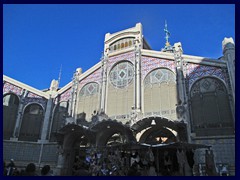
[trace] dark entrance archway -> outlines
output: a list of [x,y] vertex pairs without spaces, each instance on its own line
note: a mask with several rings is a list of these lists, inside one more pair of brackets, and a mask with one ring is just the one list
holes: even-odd
[[138,142],[145,143],[155,144],[162,143],[178,142],[179,141],[187,142],[187,127],[185,123],[184,122],[174,121],[168,119],[163,117],[155,116],[149,116],[151,117],[146,117],[132,125],[131,129],[133,130],[136,135],[137,139]]
[[73,124],[69,124],[60,129],[58,133],[57,132],[57,137],[59,145],[59,152],[60,150],[58,162],[58,167],[60,167],[61,175],[72,175],[72,169],[74,162],[76,159],[76,157],[81,158],[80,155],[82,150],[83,151],[88,147],[93,146],[95,143],[95,134],[89,130],[89,129],[79,125]]
[[90,130],[96,133],[96,146],[100,147],[104,146],[109,145],[120,143],[124,144],[135,143],[136,141],[132,131],[129,126],[122,124],[122,123],[115,120],[104,120],[95,124]]
[[61,153],[59,153],[58,167],[60,167],[61,175],[72,175],[72,168],[75,161],[80,160],[84,160],[85,158],[84,154],[85,154],[87,149],[91,149],[93,147],[100,148],[109,146],[113,146],[121,144],[127,144],[136,143],[136,140],[130,127],[119,122],[118,121],[109,119],[110,120],[106,120],[98,121],[88,127],[74,124],[68,124],[58,131],[57,136],[59,147]]

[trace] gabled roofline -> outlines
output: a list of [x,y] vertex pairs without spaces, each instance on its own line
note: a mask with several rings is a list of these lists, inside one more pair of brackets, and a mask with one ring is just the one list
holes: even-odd
[[80,81],[89,75],[93,72],[100,68],[102,64],[101,60],[100,62],[99,62],[89,69],[79,76],[79,81]]
[[[226,62],[222,60],[209,58],[203,57],[198,56],[186,55],[183,54],[182,56],[186,62],[198,64],[212,66],[222,67],[226,68]],[[157,51],[152,50],[142,49],[142,55],[145,56],[161,58],[165,58],[169,60],[173,60],[174,62],[174,55],[173,53]]]
[[3,75],[3,80],[19,87],[27,90],[30,92],[35,93],[35,94],[45,98],[48,99],[49,99],[49,95],[46,93],[39,90],[28,85],[16,80],[9,77],[5,75]]
[[[80,81],[89,75],[93,72],[95,71],[100,67],[101,67],[102,62],[101,61],[99,62],[89,69],[79,76],[79,81]],[[70,82],[58,91],[58,95],[61,94],[70,88],[71,88],[72,84],[72,82]]]

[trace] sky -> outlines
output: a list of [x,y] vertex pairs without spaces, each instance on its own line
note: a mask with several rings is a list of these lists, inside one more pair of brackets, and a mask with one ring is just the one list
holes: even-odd
[[86,4],[3,4],[3,74],[38,89],[42,90],[50,87],[52,79],[58,79],[60,70],[62,65],[60,87],[64,86],[72,80],[73,74],[77,68],[82,67],[83,73],[100,61],[102,51],[104,50],[104,39],[106,33],[114,33],[129,28],[134,27],[138,22],[142,23],[143,29],[143,35],[153,50],[160,51],[164,46],[165,42],[164,25],[166,19],[168,28],[171,34],[169,41],[171,45],[177,42],[181,42],[183,48],[184,54],[212,58],[216,59],[222,56],[222,42],[225,37],[231,37],[235,40],[235,4],[175,4],[114,4],[115,5],[106,4],[90,5]]

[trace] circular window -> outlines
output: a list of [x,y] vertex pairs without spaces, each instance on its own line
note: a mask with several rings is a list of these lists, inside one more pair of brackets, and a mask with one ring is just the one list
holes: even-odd
[[129,62],[121,62],[114,67],[110,73],[110,80],[113,85],[118,88],[123,88],[130,84],[133,78],[133,74],[134,70],[133,69],[133,65]]

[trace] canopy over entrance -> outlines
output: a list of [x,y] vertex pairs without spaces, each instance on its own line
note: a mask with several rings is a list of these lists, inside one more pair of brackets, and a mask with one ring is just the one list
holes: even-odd
[[[129,126],[125,125],[118,121],[109,119],[110,120],[103,120],[99,122],[97,122],[92,128],[91,126],[91,131],[95,132],[96,134],[96,146],[105,146],[109,144],[110,143],[109,140],[112,141],[115,139],[119,141],[120,144],[127,143],[135,143],[136,141],[136,140],[131,129],[130,130]],[[120,140],[121,138],[121,141],[118,140]]]

